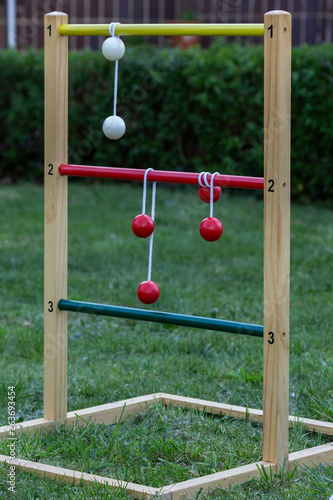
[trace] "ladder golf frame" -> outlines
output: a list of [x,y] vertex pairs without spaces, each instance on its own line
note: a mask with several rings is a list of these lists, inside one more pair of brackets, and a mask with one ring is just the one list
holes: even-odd
[[[289,454],[288,445],[288,428],[298,421],[309,431],[333,434],[333,423],[289,416],[289,309],[290,265],[290,105],[291,83],[291,15],[283,11],[273,11],[265,14],[263,25],[210,25],[210,34],[264,35],[264,328],[263,332],[264,354],[264,380],[263,411],[191,398],[159,393],[74,411],[67,413],[67,311],[58,309],[59,300],[67,298],[67,200],[68,177],[59,173],[60,165],[67,164],[68,92],[68,35],[99,34],[108,36],[107,25],[83,26],[68,25],[68,16],[58,11],[45,15],[45,220],[44,305],[44,417],[17,424],[17,432],[51,431],[54,423],[65,423],[69,426],[90,418],[96,423],[112,424],[134,412],[142,411],[156,403],[173,404],[186,408],[193,408],[211,413],[249,419],[263,424],[263,461],[158,488],[129,483],[95,475],[15,458],[15,466],[34,473],[71,482],[75,481],[108,483],[112,488],[124,487],[135,497],[150,498],[156,495],[165,500],[177,499],[194,494],[199,490],[206,492],[219,487],[225,488],[234,482],[245,483],[252,477],[260,477],[260,468],[277,472],[283,465],[292,470],[297,463],[309,466],[333,462],[333,443]],[[170,34],[170,30],[183,33],[196,30],[208,35],[209,25],[117,25],[116,35],[137,34]],[[5,439],[10,426],[2,426],[0,430],[0,437]],[[10,457],[0,455],[0,462],[9,462]]]

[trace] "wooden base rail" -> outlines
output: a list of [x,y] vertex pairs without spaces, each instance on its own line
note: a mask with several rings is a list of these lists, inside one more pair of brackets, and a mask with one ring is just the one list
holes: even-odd
[[[180,499],[185,495],[190,495],[199,490],[206,492],[219,488],[226,488],[235,483],[245,484],[253,477],[260,478],[261,470],[277,472],[278,466],[271,462],[261,461],[251,464],[166,486],[159,489],[148,486],[125,482],[120,480],[69,469],[6,456],[0,454],[0,462],[5,462],[25,471],[32,471],[38,475],[65,481],[69,483],[82,481],[86,484],[93,482],[107,484],[112,488],[124,488],[136,498],[150,499],[157,495],[161,499]],[[129,399],[71,412],[67,414],[66,425],[71,426],[76,424],[83,426],[92,421],[96,424],[112,425],[126,418],[130,415],[144,411],[153,405],[158,404],[179,406],[189,410],[193,409],[222,416],[225,415],[231,418],[240,418],[258,422],[263,422],[263,414],[262,410],[253,409],[163,393],[158,393]],[[288,470],[292,471],[296,465],[311,466],[321,463],[328,464],[333,463],[333,442],[327,444],[289,454],[288,459]],[[320,432],[333,435],[333,423],[329,423],[320,421],[289,416],[289,426],[302,424],[303,428],[312,432]],[[16,433],[24,432],[33,435],[37,432],[49,432],[58,428],[57,422],[50,422],[43,418],[19,424]],[[6,434],[9,430],[9,426],[0,428],[0,438],[6,438]]]

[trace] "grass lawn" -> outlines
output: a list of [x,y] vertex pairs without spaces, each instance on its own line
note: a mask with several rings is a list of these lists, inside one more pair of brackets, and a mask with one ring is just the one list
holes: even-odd
[[[70,313],[68,338],[68,411],[74,410],[160,391],[262,409],[262,339],[174,326]],[[209,206],[200,201],[195,188],[174,189],[158,186],[152,279],[160,285],[160,301],[147,308],[262,324],[263,242],[263,202],[257,194],[232,196],[225,189],[213,214],[223,222],[224,232],[219,242],[209,243],[201,239],[198,230],[201,220],[209,215]],[[137,416],[133,415],[120,425],[61,428],[47,436],[19,437],[16,443],[16,455],[28,459],[157,487],[261,460],[262,427],[254,423],[210,416],[173,407],[167,409],[158,405]],[[7,388],[15,385],[17,422],[42,417],[43,410],[43,187],[28,185],[0,186],[1,303],[0,308],[0,425],[7,424]],[[333,370],[332,315],[333,237],[332,212],[322,208],[292,206],[291,280],[290,414],[329,421],[333,419]],[[69,207],[69,274],[68,295],[69,299],[142,307],[136,296],[137,285],[147,278],[148,240],[136,239],[131,230],[132,219],[141,211],[142,187],[117,183],[84,184],[74,181],[70,184]],[[208,495],[198,494],[197,498],[326,499],[333,493],[333,469],[320,464],[312,473],[261,477],[242,488],[238,486]],[[16,472],[16,497],[21,499],[130,498],[125,491],[113,492],[103,486],[69,485]],[[297,427],[290,431],[290,452],[332,441],[332,437],[304,432]],[[6,479],[7,468],[0,468],[0,498],[12,498]],[[0,454],[8,454],[6,443],[1,442]]]

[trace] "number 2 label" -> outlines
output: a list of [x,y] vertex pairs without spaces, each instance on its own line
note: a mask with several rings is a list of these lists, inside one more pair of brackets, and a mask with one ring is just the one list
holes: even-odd
[[274,192],[274,188],[273,190],[274,185],[274,181],[273,179],[269,179],[268,182],[269,185],[268,192]]

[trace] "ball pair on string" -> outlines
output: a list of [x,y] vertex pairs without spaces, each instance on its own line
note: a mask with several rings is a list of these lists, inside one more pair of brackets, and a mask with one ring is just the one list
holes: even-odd
[[103,132],[108,139],[113,139],[115,140],[121,138],[124,134],[126,130],[126,126],[124,120],[116,114],[117,100],[118,74],[118,62],[123,56],[125,52],[125,46],[122,40],[117,36],[115,36],[115,26],[121,23],[116,22],[114,23],[110,23],[109,30],[111,37],[105,40],[102,46],[102,52],[105,58],[111,61],[115,61],[114,91],[113,115],[105,119],[103,123]]
[[198,192],[200,199],[205,202],[210,204],[210,216],[204,219],[201,223],[199,228],[200,234],[205,241],[210,241],[212,242],[218,240],[221,236],[223,232],[223,226],[220,220],[214,217],[213,216],[213,203],[219,199],[221,195],[221,187],[217,186],[214,187],[214,177],[219,174],[216,172],[211,175],[210,184],[208,178],[208,173],[203,172],[199,175],[198,182],[200,186]]
[[154,169],[150,168],[146,170],[144,175],[143,192],[142,213],[134,218],[132,225],[132,229],[135,235],[141,238],[145,238],[150,237],[149,244],[148,279],[139,284],[137,291],[137,295],[140,301],[145,304],[152,304],[158,300],[160,293],[159,286],[151,279],[153,244],[153,235],[155,226],[154,222],[155,212],[156,182],[153,182],[152,189],[152,196],[151,217],[145,213],[146,209],[147,178],[149,170],[150,171]]

